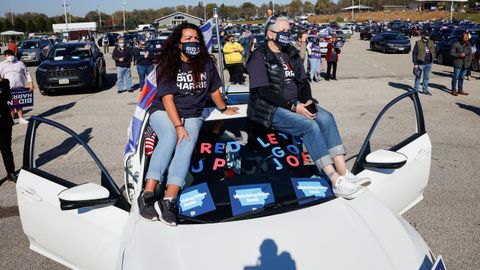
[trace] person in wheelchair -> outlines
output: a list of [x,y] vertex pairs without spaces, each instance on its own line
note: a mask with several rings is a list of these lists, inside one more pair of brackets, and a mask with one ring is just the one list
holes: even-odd
[[303,142],[319,170],[323,170],[332,183],[334,194],[338,197],[343,197],[347,199],[354,199],[369,183],[369,179],[356,176],[346,170],[345,150],[332,114],[319,106],[316,101],[312,98],[310,85],[298,52],[290,43],[291,32],[288,18],[273,15],[267,19],[265,30],[266,41],[265,46],[253,52],[247,63],[248,74],[256,74],[250,77],[250,98],[246,115],[253,121],[266,127],[275,129],[293,136],[303,138]]
[[[157,92],[150,108],[150,125],[157,135],[158,141],[151,158],[146,176],[146,185],[143,193],[138,199],[139,210],[142,217],[149,220],[159,220],[168,225],[175,226],[177,222],[176,197],[183,185],[190,165],[190,161],[204,118],[202,114],[208,94],[219,110],[225,114],[237,114],[238,107],[227,107],[219,89],[222,83],[214,62],[208,52],[200,29],[193,24],[185,23],[178,26],[164,43],[157,58],[159,63],[156,69],[157,79]],[[166,189],[162,198],[158,202],[154,192],[158,184],[163,182],[167,171]]]

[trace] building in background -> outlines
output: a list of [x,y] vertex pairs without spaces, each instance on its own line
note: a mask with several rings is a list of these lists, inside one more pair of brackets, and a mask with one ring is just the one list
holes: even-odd
[[204,19],[191,15],[181,12],[176,12],[171,14],[155,20],[154,23],[159,26],[166,26],[170,27],[170,26],[174,27],[178,25],[186,22],[191,23],[197,25],[201,25],[204,23]]

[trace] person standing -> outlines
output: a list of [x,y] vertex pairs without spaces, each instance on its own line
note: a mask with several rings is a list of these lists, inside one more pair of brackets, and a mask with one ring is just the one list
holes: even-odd
[[469,33],[465,31],[459,41],[455,42],[451,49],[450,53],[453,59],[453,64],[454,70],[452,78],[452,90],[451,94],[454,96],[461,95],[468,95],[469,93],[464,91],[463,86],[464,80],[468,67],[470,67],[472,63],[472,50],[471,45],[469,39]]
[[109,39],[107,34],[105,34],[102,39],[103,50],[104,54],[109,54]]
[[308,36],[307,32],[303,31],[302,31],[297,34],[296,40],[293,46],[299,51],[300,58],[303,60],[304,59],[305,59],[307,48],[307,42]]
[[14,181],[16,181],[14,160],[13,155],[11,148],[12,138],[12,132],[13,120],[10,113],[9,107],[7,103],[11,100],[11,93],[9,80],[5,79],[0,76],[0,150],[4,164],[7,174],[7,179]]
[[[24,88],[28,88],[30,92],[34,90],[34,86],[32,78],[27,68],[23,62],[17,60],[12,50],[7,50],[4,52],[5,60],[0,63],[0,76],[8,80],[10,84],[10,89],[13,91]],[[23,114],[23,108],[10,109],[12,118],[14,118],[15,111],[17,112],[19,119],[19,124],[28,124],[28,120],[24,119]]]
[[421,34],[421,39],[416,42],[414,48],[412,52],[412,59],[414,66],[415,81],[414,90],[419,92],[419,88],[422,75],[423,73],[422,92],[428,95],[432,95],[428,88],[429,78],[433,60],[435,55],[435,46],[434,42],[429,39],[426,32],[424,30]]
[[223,47],[225,63],[230,75],[230,82],[233,84],[244,84],[243,69],[243,56],[242,58],[243,47],[239,43],[235,41],[234,35],[229,35],[227,40],[229,41]]
[[137,71],[139,78],[139,87],[141,91],[143,87],[145,82],[145,79],[152,70],[153,72],[153,67],[154,53],[149,51],[145,46],[145,42],[144,40],[140,40],[138,44],[134,49],[134,56],[136,63]]
[[115,47],[112,53],[112,57],[115,62],[116,67],[117,71],[117,81],[118,93],[122,93],[126,91],[133,92],[133,85],[131,76],[131,72],[132,52],[131,48],[126,46],[124,37],[120,37],[118,40],[118,46]]
[[13,51],[14,55],[17,56],[18,54],[18,47],[13,39],[10,39],[9,41],[8,48],[6,49]]
[[340,49],[335,46],[334,43],[335,38],[333,36],[332,39],[331,37],[327,46],[326,60],[327,62],[327,71],[326,80],[329,81],[330,79],[337,80],[336,75],[337,66],[338,60],[338,56],[341,52]]
[[318,72],[320,68],[322,56],[321,53],[321,49],[319,43],[319,39],[315,38],[312,43],[307,46],[308,55],[309,63],[309,67],[310,75],[309,80],[314,82],[318,82],[320,80],[317,77]]
[[[184,184],[189,169],[191,156],[194,150],[205,116],[203,112],[207,98],[211,98],[221,113],[229,115],[237,114],[238,108],[226,106],[219,89],[222,83],[213,59],[208,53],[201,30],[198,26],[188,23],[183,23],[176,27],[163,44],[157,57],[159,61],[156,69],[157,79],[157,91],[149,109],[151,114],[149,120],[151,126],[158,136],[158,142],[151,157],[148,167],[144,192],[138,198],[139,212],[143,218],[153,221],[158,219],[167,225],[176,226],[177,222],[177,196]],[[155,189],[166,179],[166,189],[159,201],[155,196]]]

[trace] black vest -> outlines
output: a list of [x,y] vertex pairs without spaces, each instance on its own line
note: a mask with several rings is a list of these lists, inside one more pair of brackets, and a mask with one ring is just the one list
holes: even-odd
[[[266,69],[270,85],[269,86],[269,90],[277,93],[281,96],[283,96],[284,73],[283,65],[269,48],[265,45],[257,49],[256,53],[260,53],[264,56]],[[247,111],[247,115],[249,119],[270,129],[274,113],[277,107],[273,105],[259,96],[253,89],[250,94],[250,98]],[[298,91],[298,98],[300,102],[305,102],[311,98],[311,93],[308,81],[300,78],[300,74],[304,73],[303,60],[294,46],[288,46],[285,51],[289,56],[290,62],[295,74],[295,81]],[[254,76],[254,74],[250,74],[250,76]]]

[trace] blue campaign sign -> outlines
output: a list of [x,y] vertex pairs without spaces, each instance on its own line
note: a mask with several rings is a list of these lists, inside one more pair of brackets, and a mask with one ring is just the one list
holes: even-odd
[[207,184],[205,182],[201,184],[186,188],[182,191],[179,197],[178,204],[179,213],[186,216],[193,217],[212,211],[216,209],[215,205]]
[[272,190],[271,185],[267,183],[263,184],[244,185],[238,186],[229,186],[229,192],[232,211],[234,216],[261,208],[262,208],[267,204],[274,203],[275,201]]
[[306,197],[315,196],[315,198],[305,200],[298,202],[301,204],[305,204],[310,202],[316,200],[333,196],[333,193],[328,183],[328,181],[322,178],[292,178],[291,181],[295,191],[295,193],[298,199],[304,198]]
[[16,108],[29,107],[33,106],[33,91],[31,91],[27,88],[20,88],[18,89],[12,89],[11,92],[12,99],[8,103],[11,109],[12,108]]
[[445,263],[444,265],[443,259],[441,255],[440,254],[432,268],[432,270],[446,270]]

